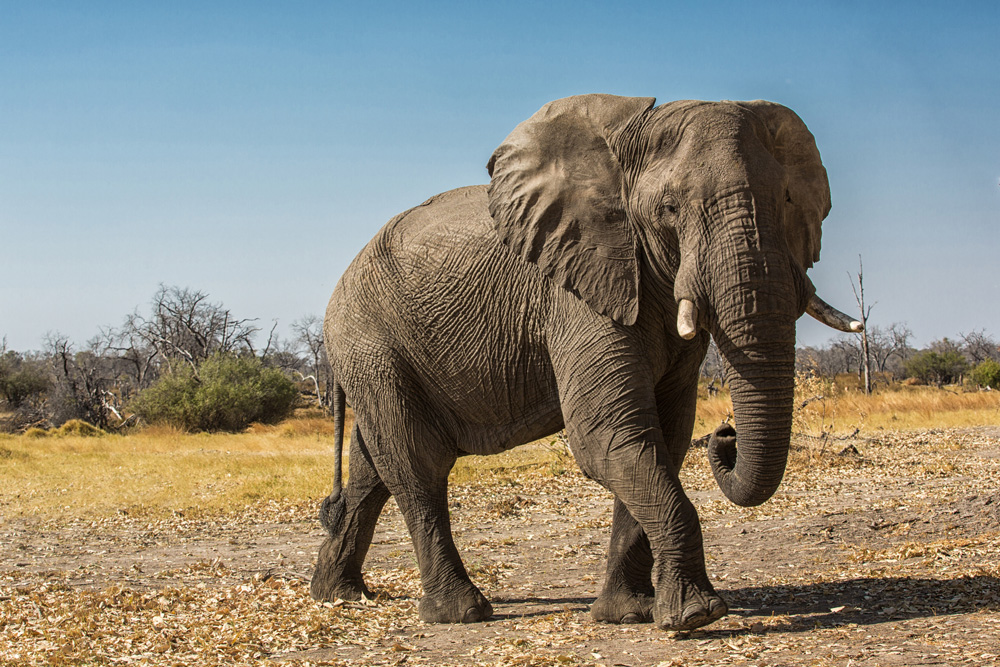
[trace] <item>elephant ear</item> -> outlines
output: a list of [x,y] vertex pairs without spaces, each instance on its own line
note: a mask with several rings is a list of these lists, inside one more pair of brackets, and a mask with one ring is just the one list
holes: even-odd
[[774,157],[786,170],[788,178],[788,194],[784,218],[784,231],[788,248],[804,269],[810,268],[820,258],[821,238],[821,224],[829,212],[831,206],[830,193],[826,170],[823,165],[813,136],[804,123],[793,111],[784,106],[770,102],[760,100],[738,104],[755,112],[763,121],[772,136]]
[[501,241],[522,258],[535,265],[552,280],[576,294],[597,311],[627,326],[635,323],[638,314],[639,274],[636,241],[626,219],[624,193],[624,171],[610,146],[611,138],[655,104],[653,98],[635,98],[606,95],[581,95],[550,102],[516,128],[494,152],[487,166],[491,177],[488,193],[490,213]]

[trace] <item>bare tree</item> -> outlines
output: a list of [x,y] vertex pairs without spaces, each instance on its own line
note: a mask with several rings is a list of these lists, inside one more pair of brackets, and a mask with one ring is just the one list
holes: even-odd
[[[841,373],[857,373],[863,381],[864,355],[861,335],[852,334],[832,339],[823,347],[806,347],[796,350],[796,368],[800,371],[812,372],[827,377],[833,377]],[[885,329],[875,326],[867,327],[869,351],[872,367],[878,373],[890,373],[895,377],[901,377],[906,359],[914,352],[909,344],[913,333],[904,323],[895,323]]]
[[[197,290],[161,285],[153,299],[151,316],[146,317],[136,312],[128,316],[121,330],[115,333],[123,340],[131,341],[130,349],[138,351],[142,346],[155,352],[153,359],[166,364],[169,369],[176,360],[189,364],[197,375],[198,364],[217,353],[254,353],[253,338],[261,330],[254,325],[255,319],[237,319],[222,305],[209,302],[207,293]],[[274,327],[267,343],[269,348],[273,338]]]
[[318,403],[322,406],[328,407],[332,398],[331,390],[333,386],[332,370],[328,361],[325,346],[323,330],[323,319],[314,315],[305,315],[291,325],[292,330],[296,335],[296,341],[304,350],[308,359],[308,375],[303,374],[303,379],[311,379],[314,385]]
[[866,306],[863,281],[863,265],[861,256],[859,254],[859,270],[857,276],[857,285],[852,281],[852,286],[860,314],[860,320],[863,326],[862,331],[858,334],[861,346],[861,357],[862,367],[858,370],[863,380],[865,393],[870,395],[872,390],[871,355],[869,343],[868,321],[872,307],[871,305]]
[[887,329],[883,329],[876,325],[871,327],[868,331],[868,341],[871,358],[877,373],[884,375],[889,374],[896,378],[901,374],[904,363],[909,354],[908,340],[912,334],[905,326],[899,323],[895,323]]
[[891,340],[887,332],[876,325],[867,330],[868,348],[871,362],[875,373],[885,373],[892,354]]
[[53,387],[49,397],[48,413],[54,425],[58,425],[70,419],[81,419],[104,429],[112,424],[111,415],[121,421],[120,398],[114,393],[116,373],[113,357],[108,357],[97,338],[93,339],[85,350],[75,351],[67,337],[57,333],[47,334],[45,341]]
[[861,372],[861,354],[862,354],[859,336],[854,335],[843,336],[835,340],[831,345],[831,351],[837,367],[842,369],[840,372],[848,373]]
[[710,341],[710,344],[700,368],[700,376],[709,380],[710,393],[715,389],[720,389],[725,386],[725,367],[721,355],[713,337]]
[[959,335],[963,345],[963,352],[973,366],[987,360],[1000,361],[1000,349],[996,340],[991,336],[985,333],[985,330],[973,331],[968,334],[960,333]]
[[266,362],[269,356],[278,346],[279,338],[276,332],[278,325],[278,319],[273,319],[271,328],[265,345],[259,356],[260,356],[261,360]]
[[913,350],[910,346],[910,341],[913,336],[913,332],[903,323],[896,322],[891,325],[887,332],[892,342],[893,353],[900,358],[901,361],[905,361],[912,354]]
[[277,368],[291,376],[297,374],[301,376],[307,374],[309,366],[308,360],[303,358],[299,343],[294,339],[284,339],[274,332],[269,343],[266,356],[262,354],[261,359],[266,366]]
[[138,392],[149,386],[159,377],[158,348],[150,343],[140,329],[131,325],[132,314],[126,318],[126,324],[120,329],[109,328],[101,330],[100,336],[107,351],[117,357],[122,368],[121,397],[125,402]]

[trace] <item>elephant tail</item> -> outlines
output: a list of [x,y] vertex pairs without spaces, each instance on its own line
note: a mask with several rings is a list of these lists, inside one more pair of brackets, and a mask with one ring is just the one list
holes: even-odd
[[331,492],[322,502],[319,514],[320,523],[332,536],[339,527],[346,510],[345,502],[342,496],[342,467],[346,395],[340,384],[335,382],[333,389],[334,443],[334,459],[333,488]]

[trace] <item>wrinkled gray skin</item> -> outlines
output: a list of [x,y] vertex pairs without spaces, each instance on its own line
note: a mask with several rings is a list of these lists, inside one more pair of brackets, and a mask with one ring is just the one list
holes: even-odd
[[[565,428],[580,469],[615,495],[606,582],[591,614],[606,622],[654,621],[663,629],[694,629],[724,616],[728,610],[707,577],[699,520],[677,477],[693,432],[698,371],[712,334],[728,364],[736,427],[720,426],[710,442],[710,460],[719,485],[732,502],[747,506],[762,503],[776,491],[785,470],[792,417],[795,323],[814,291],[804,272],[819,256],[820,224],[830,207],[827,177],[810,132],[791,110],[769,102],[675,102],[653,108],[654,99],[587,95],[553,101],[515,129],[490,159],[491,184],[448,191],[392,219],[354,260],[334,291],[326,315],[325,338],[337,383],[355,412],[348,484],[325,500],[321,516],[330,536],[321,547],[311,591],[315,599],[356,599],[367,591],[360,573],[379,513],[392,494],[412,535],[424,590],[419,617],[428,622],[472,622],[489,618],[493,608],[470,580],[453,543],[447,506],[447,477],[458,455],[498,453]],[[682,298],[698,306],[697,333],[689,341],[678,336],[677,311]]]

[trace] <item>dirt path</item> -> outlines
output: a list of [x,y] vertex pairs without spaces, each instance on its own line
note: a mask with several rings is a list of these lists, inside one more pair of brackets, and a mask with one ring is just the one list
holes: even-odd
[[600,587],[610,519],[610,495],[571,469],[558,475],[547,469],[501,470],[452,491],[452,515],[457,541],[472,576],[495,605],[490,622],[467,626],[423,625],[415,615],[419,586],[408,535],[392,502],[384,513],[366,566],[369,585],[381,595],[373,602],[317,605],[308,599],[307,582],[322,534],[314,517],[315,503],[261,505],[233,517],[148,519],[123,514],[92,522],[7,520],[0,529],[0,664],[248,664],[298,661],[323,664],[674,665],[1000,665],[1000,428],[974,430],[880,434],[827,448],[821,457],[814,446],[796,450],[781,492],[761,508],[739,509],[726,502],[715,487],[702,450],[693,450],[685,467],[685,484],[702,517],[710,574],[731,607],[731,615],[699,632],[673,637],[650,626],[614,626],[592,623],[588,610]]

